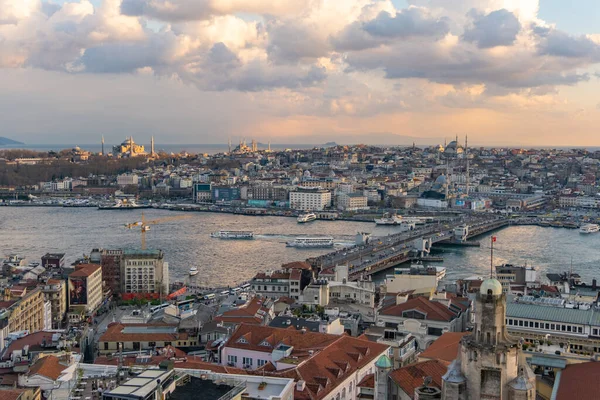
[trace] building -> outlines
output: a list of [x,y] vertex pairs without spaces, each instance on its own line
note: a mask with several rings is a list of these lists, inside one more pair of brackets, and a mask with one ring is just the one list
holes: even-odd
[[143,145],[136,144],[131,136],[125,140],[119,145],[113,147],[113,155],[119,157],[132,157],[137,156],[146,155],[145,149]]
[[159,298],[160,293],[166,294],[169,287],[169,280],[168,263],[164,261],[164,253],[160,250],[155,250],[123,249],[120,259],[121,289],[121,297],[125,300],[129,300],[137,297],[150,298]]
[[241,306],[231,310],[226,311],[214,318],[214,321],[226,327],[234,327],[240,324],[261,325],[267,325],[274,316],[273,309],[273,303],[264,298],[256,296]]
[[388,354],[388,346],[345,335],[334,335],[310,332],[306,330],[285,329],[241,324],[222,348],[221,361],[222,366],[233,366],[241,369],[254,370],[263,367],[264,375],[291,378],[297,382],[293,399],[302,400],[342,399],[357,400],[358,385],[367,375],[375,373],[375,364],[380,357]]
[[67,310],[67,281],[56,279],[48,279],[42,287],[42,291],[44,295],[45,301],[50,302],[52,318],[51,329],[59,329],[63,328],[64,320]]
[[102,303],[103,299],[103,293],[102,270],[101,266],[96,264],[82,264],[77,266],[75,271],[70,274],[68,279],[69,291],[69,321],[75,323],[79,322],[83,316],[92,316]]
[[102,400],[159,400],[167,398],[173,398],[173,393],[177,386],[177,380],[176,371],[172,370],[150,369],[143,372],[113,389],[102,393]]
[[337,197],[337,205],[338,209],[348,211],[368,210],[367,197],[360,193],[340,193]]
[[535,376],[529,365],[521,361],[520,356],[522,349],[519,340],[508,335],[506,327],[506,299],[499,281],[494,279],[487,279],[481,284],[480,293],[476,296],[475,307],[475,313],[473,333],[464,337],[461,342],[458,358],[452,362],[443,378],[442,387],[442,398],[448,400],[496,399],[503,400],[534,400],[536,395],[536,387]]
[[211,190],[212,191],[211,198],[212,196],[212,201],[217,202],[229,202],[241,199],[241,191],[239,187],[218,186],[218,187],[213,186]]
[[198,203],[203,202],[210,202],[212,198],[212,185],[209,183],[194,183],[192,186],[192,190],[193,198],[194,202]]
[[348,266],[345,265],[335,266],[336,274],[336,279],[328,282],[329,290],[329,300],[340,300],[358,304],[373,308],[375,307],[375,282],[368,280],[350,281],[349,276]]
[[115,353],[121,350],[125,352],[132,351],[149,350],[153,350],[170,346],[179,347],[196,347],[198,344],[198,336],[194,337],[185,332],[179,332],[178,325],[168,324],[133,324],[111,323],[103,334],[99,337],[99,350],[100,354],[110,354]]
[[531,266],[517,266],[510,264],[503,264],[503,265],[495,267],[497,280],[502,284],[504,293],[515,292],[526,294],[524,288],[536,286],[540,285],[536,268]]
[[3,400],[41,400],[41,388],[20,388],[4,387],[0,387],[0,398]]
[[317,187],[318,188],[299,188],[295,191],[289,193],[290,208],[300,210],[321,211],[331,206],[331,192],[327,190],[323,190]]
[[377,318],[377,325],[386,327],[406,335],[411,334],[416,337],[419,350],[423,350],[427,348],[445,332],[460,332],[466,330],[468,319],[468,301],[456,300],[446,303],[432,300],[427,297],[421,296],[410,298],[406,295],[393,295],[391,304],[383,306]]
[[399,368],[413,363],[417,357],[417,346],[416,337],[411,334],[404,334],[393,329],[382,327],[372,326],[367,329],[364,334],[370,341],[372,341],[390,346],[390,352],[389,356],[393,363],[394,368]]
[[250,282],[252,291],[263,297],[271,298],[288,297],[298,300],[303,288],[301,284],[302,278],[302,271],[298,269],[286,269],[288,270],[269,271],[262,273],[258,273]]
[[35,289],[28,291],[20,298],[16,300],[10,300],[2,302],[0,306],[2,308],[6,307],[0,318],[8,317],[8,332],[27,331],[34,332],[41,331],[44,326],[45,309],[44,306],[44,295],[40,287]]
[[[450,363],[439,360],[428,360],[399,368],[389,373],[389,382],[391,398],[399,400],[426,399],[441,399],[442,377],[445,374]],[[425,392],[428,397],[417,395],[420,391]],[[428,378],[430,382],[424,385],[424,378]],[[423,386],[427,387],[428,391],[423,391]]]
[[137,174],[121,174],[117,176],[117,184],[122,187],[127,186],[133,185],[137,186],[139,182],[139,179]]
[[46,253],[41,259],[41,263],[44,268],[49,269],[55,269],[64,268],[65,262],[65,253]]
[[[100,258],[99,262],[102,268],[102,274],[105,288],[109,290],[113,294],[118,296],[122,293],[123,283],[121,271],[121,261],[123,253],[123,249],[116,249],[112,250],[108,249],[98,250],[100,254],[99,258]],[[92,252],[92,256],[94,252]]]
[[437,267],[431,266],[427,267],[421,264],[413,264],[409,266],[402,266],[394,268],[394,274],[387,275],[384,284],[386,293],[400,293],[410,291],[428,291],[435,290],[441,280],[445,277],[446,271],[445,267]]

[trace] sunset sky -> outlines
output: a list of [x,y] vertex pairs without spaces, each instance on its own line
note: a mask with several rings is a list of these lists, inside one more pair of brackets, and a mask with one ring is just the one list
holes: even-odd
[[277,143],[321,143],[325,142],[395,144],[402,143],[395,135],[413,137],[418,144],[467,135],[473,145],[556,146],[600,146],[600,0],[91,0],[0,0],[0,135],[29,143],[95,143],[103,134],[108,143],[116,143],[131,135],[142,140],[154,134],[158,143],[226,143],[228,138],[247,137]]

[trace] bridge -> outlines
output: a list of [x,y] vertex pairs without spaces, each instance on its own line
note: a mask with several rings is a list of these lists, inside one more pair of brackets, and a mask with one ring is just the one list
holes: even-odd
[[345,264],[350,266],[350,278],[354,280],[371,275],[403,263],[419,259],[426,259],[433,244],[469,245],[469,239],[502,227],[509,225],[508,219],[486,215],[472,215],[467,217],[457,218],[443,225],[440,223],[432,224],[410,231],[378,238],[370,243],[350,249],[338,250],[319,257],[308,260],[313,266],[322,269]]

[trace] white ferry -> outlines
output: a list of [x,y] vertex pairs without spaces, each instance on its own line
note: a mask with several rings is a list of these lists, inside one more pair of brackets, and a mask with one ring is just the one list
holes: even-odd
[[308,213],[306,214],[302,214],[297,217],[297,222],[300,223],[305,223],[313,221],[317,219],[317,218],[316,214],[312,213]]
[[586,234],[595,233],[599,231],[600,231],[600,226],[597,224],[586,224],[581,226],[579,232],[583,234]]
[[190,276],[194,276],[198,274],[198,272],[199,272],[197,267],[194,266],[190,268],[189,273]]
[[211,233],[211,238],[227,239],[245,239],[247,240],[254,239],[254,233],[250,231],[220,231]]
[[334,243],[333,237],[298,237],[293,241],[285,243],[288,247],[307,248],[320,248],[333,247]]
[[387,213],[382,216],[382,218],[374,219],[374,222],[378,225],[398,225],[402,223],[403,221],[402,217],[395,215],[391,215]]

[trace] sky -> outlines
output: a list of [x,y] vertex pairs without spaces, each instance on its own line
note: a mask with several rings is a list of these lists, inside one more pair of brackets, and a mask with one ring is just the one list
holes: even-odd
[[90,144],[98,142],[103,134],[108,143],[118,143],[132,134],[138,142],[148,142],[153,135],[158,143],[223,143],[243,137],[276,143],[361,143],[384,144],[432,144],[468,135],[470,145],[553,146],[600,146],[600,42],[600,0],[107,0],[0,0],[0,135],[28,143]]

